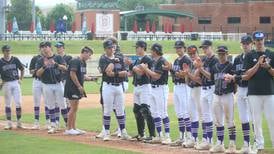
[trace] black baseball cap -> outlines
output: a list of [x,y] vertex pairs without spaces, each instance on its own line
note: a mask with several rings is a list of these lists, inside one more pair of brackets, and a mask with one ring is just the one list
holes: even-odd
[[241,38],[241,43],[248,43],[248,44],[252,43],[252,37],[250,35],[246,35],[242,37]]
[[188,53],[193,53],[193,54],[198,52],[198,50],[196,46],[194,45],[190,45],[190,47],[189,45],[187,49]]
[[108,48],[112,48],[113,46],[113,41],[109,39],[108,39],[103,42],[103,46],[105,49]]
[[39,46],[41,47],[39,48],[46,47],[51,47],[51,42],[47,41],[43,42],[41,42]]
[[213,42],[212,44],[212,41],[208,40],[204,40],[201,45],[200,47],[199,45],[199,48],[208,47],[208,46],[212,46]]
[[60,47],[64,47],[65,44],[63,44],[65,43],[60,41],[56,43],[55,47],[59,48]]
[[174,47],[175,48],[180,48],[185,47],[185,43],[183,41],[179,40],[175,42]]
[[265,38],[265,34],[261,31],[257,31],[253,32],[252,36],[253,40],[261,40]]
[[217,49],[217,53],[227,53],[228,51],[228,50],[227,46],[225,46],[221,45],[223,46],[218,46]]
[[10,51],[11,49],[12,48],[8,45],[4,45],[3,47],[2,45],[2,51]]
[[145,41],[139,40],[138,40],[135,45],[134,47],[136,47],[147,48],[147,43]]
[[158,44],[160,43],[155,43],[151,46],[151,50],[159,53],[162,53],[162,45]]

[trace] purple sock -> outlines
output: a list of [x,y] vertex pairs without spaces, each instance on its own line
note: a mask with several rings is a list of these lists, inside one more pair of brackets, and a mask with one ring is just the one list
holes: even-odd
[[220,142],[221,140],[221,143],[223,143],[224,137],[224,126],[220,127],[216,127],[217,130],[216,134],[217,132],[217,137]]
[[199,125],[199,121],[194,121],[196,122],[192,122],[191,125],[191,129],[192,135],[195,140],[196,141],[197,141],[198,133]]
[[110,128],[110,123],[111,117],[109,116],[104,116],[103,119],[104,126],[105,130],[109,130]]
[[186,130],[187,132],[191,132],[191,123],[190,118],[185,118],[184,121],[185,122]]
[[39,120],[39,117],[40,107],[34,107],[34,116],[35,120]]
[[6,117],[7,120],[11,120],[11,108],[9,107],[5,107]]
[[184,119],[182,118],[178,118],[179,131],[182,133],[182,138],[183,138],[185,130],[185,126]]
[[16,108],[16,114],[17,120],[20,120],[21,119],[21,115],[22,111],[21,107],[17,107],[19,108]]
[[55,109],[49,109],[49,117],[51,122],[54,123],[55,123],[56,118],[55,117]]
[[234,126],[229,128],[228,127],[229,133],[229,139],[235,141],[236,139],[236,127]]
[[163,119],[163,123],[165,128],[165,133],[169,133],[170,131],[170,122],[169,117],[167,117]]
[[207,134],[206,127],[206,123],[204,122],[202,123],[203,137],[205,139],[207,139]]
[[45,107],[45,114],[46,120],[49,120],[49,111],[48,107]]
[[119,124],[120,130],[123,130],[125,127],[125,116],[117,116],[117,119]]
[[213,122],[208,122],[206,126],[207,136],[210,142],[211,142],[213,135]]
[[54,111],[55,115],[55,121],[58,122],[60,121],[60,109],[61,108],[57,107],[53,110],[56,110]]
[[68,111],[67,108],[65,109],[61,109],[61,113],[65,123],[67,123],[68,116],[67,118]]
[[162,132],[162,122],[160,117],[156,117],[158,118],[154,118],[154,123],[157,131],[160,135],[160,132]]
[[249,145],[250,141],[250,127],[249,123],[245,123],[243,124],[242,125],[242,129],[244,138],[244,142],[245,140]]

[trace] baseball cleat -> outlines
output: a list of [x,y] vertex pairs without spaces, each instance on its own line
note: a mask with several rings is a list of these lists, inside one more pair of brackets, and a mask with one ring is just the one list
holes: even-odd
[[22,125],[21,121],[17,121],[16,127],[19,129],[24,129],[24,127]]
[[136,135],[132,137],[131,140],[132,141],[142,141],[147,137],[144,136]]
[[190,139],[192,138],[188,139],[183,143],[183,145],[184,147],[189,148],[194,148],[195,144],[195,143],[194,139]]
[[126,129],[122,130],[121,137],[122,140],[130,140],[132,137],[128,135],[126,130],[124,130]]
[[35,121],[33,127],[31,127],[31,129],[36,130],[40,129],[39,121]]
[[78,130],[71,129],[69,130],[65,130],[64,134],[67,135],[80,135],[80,132],[76,131]]
[[250,154],[252,150],[251,151],[251,147],[246,144],[244,145],[243,146],[240,150],[239,153],[244,154]]
[[170,138],[168,137],[169,138],[165,138],[161,143],[164,145],[170,145],[172,142]]
[[80,133],[80,135],[85,134],[86,134],[86,131],[79,129],[75,128],[77,129],[74,129]]
[[99,134],[94,137],[99,138],[103,138],[105,134],[105,131],[103,129]]
[[4,126],[4,130],[11,130],[12,129],[12,125],[11,121],[8,121],[5,127]]
[[224,144],[218,144],[214,145],[211,149],[210,147],[210,152],[213,153],[224,153],[225,151]]
[[55,127],[51,127],[48,131],[48,134],[52,134],[56,133],[56,131]]
[[106,133],[103,138],[103,141],[110,141],[111,140],[110,135]]
[[143,138],[143,142],[145,142],[146,143],[151,141],[153,137],[154,136],[151,136]]
[[178,139],[176,140],[169,145],[171,146],[181,146],[184,141],[183,139]]
[[228,147],[229,148],[225,150],[225,153],[232,154],[237,153],[236,146],[234,142],[231,142]]
[[157,144],[161,144],[162,140],[162,138],[158,136],[156,137],[152,137],[152,140],[145,142],[146,143]]
[[196,149],[197,150],[209,150],[211,146],[210,145],[207,141],[202,141],[202,142],[197,144]]

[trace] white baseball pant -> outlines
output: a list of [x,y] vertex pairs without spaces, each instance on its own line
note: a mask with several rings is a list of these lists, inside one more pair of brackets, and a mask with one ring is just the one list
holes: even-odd
[[17,108],[21,107],[22,97],[20,85],[18,80],[16,80],[12,81],[4,82],[3,87],[4,96],[5,100],[5,106],[7,107],[11,107],[12,97],[15,103],[16,107]]

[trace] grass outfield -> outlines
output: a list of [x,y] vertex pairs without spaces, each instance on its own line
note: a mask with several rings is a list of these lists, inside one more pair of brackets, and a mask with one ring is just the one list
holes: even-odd
[[[78,111],[77,120],[77,126],[81,129],[92,131],[100,132],[102,127],[102,120],[101,122],[102,116],[101,110],[100,108],[97,108],[93,109],[81,109]],[[168,107],[168,111],[170,119],[170,126],[171,130],[170,131],[172,139],[177,139],[179,134],[178,127],[177,119],[175,113],[173,104]],[[126,119],[127,117],[126,126],[127,130],[130,135],[136,135],[137,131],[136,126],[134,115],[132,111],[132,107],[126,107]],[[241,147],[243,143],[243,138],[241,128],[241,123],[240,123],[237,109],[235,109],[235,121],[237,132],[237,148]],[[271,147],[271,142],[268,127],[267,127],[265,119],[263,121],[263,126],[265,141],[265,148],[270,149]],[[25,122],[29,123],[33,123],[33,115],[31,114],[26,114],[22,116],[22,121]],[[116,127],[117,129],[117,122],[113,115],[112,117],[111,124],[111,129],[113,132]],[[226,136],[225,137],[225,145],[227,146],[228,145],[228,141],[227,128],[225,131]],[[41,123],[45,123],[45,119],[44,116],[41,116]],[[200,125],[199,136],[201,139],[201,127]],[[216,131],[214,131],[214,140],[216,140]],[[4,116],[3,115],[0,119],[4,120]],[[253,140],[253,133],[250,134],[252,134],[251,141]],[[15,117],[12,118],[15,119]]]
[[[66,49],[67,53],[72,54],[78,54],[80,50],[83,46],[89,46],[93,48],[95,53],[95,54],[99,54],[103,53],[102,40],[84,40],[78,41],[63,41],[66,45]],[[38,48],[40,41],[0,41],[0,46],[4,45],[5,44],[9,44],[12,48],[13,55],[14,54],[37,54]],[[235,54],[240,53],[241,49],[240,48],[240,43],[237,41],[214,41],[213,44],[215,47],[219,45],[227,45],[231,54]],[[121,51],[126,54],[135,54],[135,48],[132,46],[135,45],[135,41],[119,41],[121,47]],[[175,53],[173,46],[175,41],[169,41],[165,40],[167,41],[157,41],[158,42],[163,45],[163,47],[164,53]],[[187,40],[185,41],[186,45],[194,45],[192,44],[199,46],[201,43],[201,41],[193,41]],[[148,45],[149,46],[156,41],[147,41]],[[51,41],[54,45],[57,41]]]
[[104,154],[108,153],[115,154],[122,154],[120,153],[127,154],[131,154],[135,152],[133,152],[121,150],[112,149],[103,147],[98,147],[90,145],[86,145],[72,142],[68,141],[63,141],[52,139],[38,137],[18,134],[13,132],[4,131],[0,131],[0,142],[1,146],[0,151],[1,154],[19,154],[17,153],[24,154],[72,154],[79,153],[84,154],[82,153],[89,154]]

